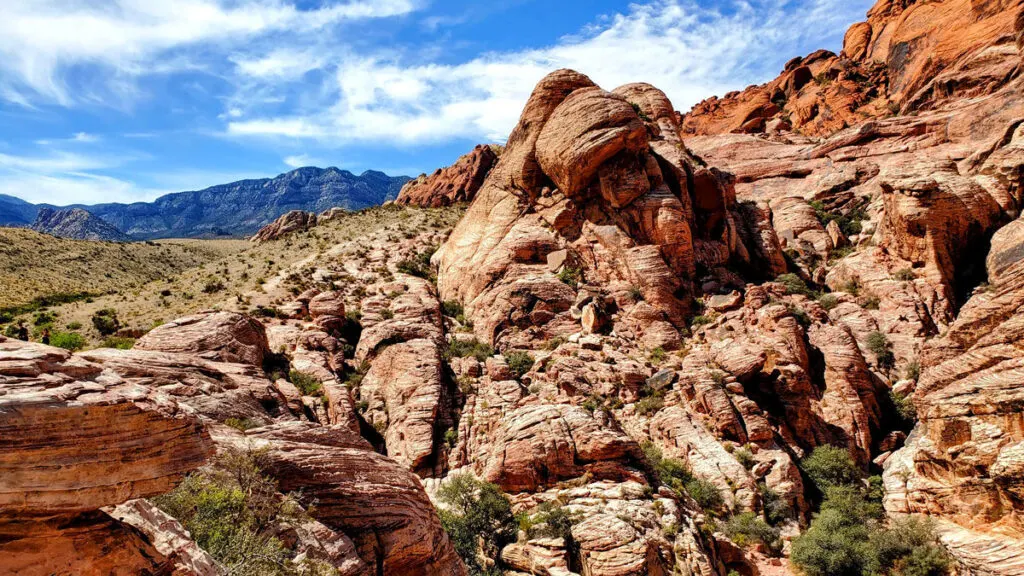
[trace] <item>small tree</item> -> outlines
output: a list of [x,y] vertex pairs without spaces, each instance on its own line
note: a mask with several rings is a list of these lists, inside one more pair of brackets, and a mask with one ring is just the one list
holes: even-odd
[[506,545],[515,541],[518,525],[512,512],[509,500],[496,485],[478,480],[469,473],[451,476],[438,492],[438,500],[445,506],[438,510],[441,523],[472,575],[486,575],[486,567],[481,565],[480,554],[497,561],[501,549]]
[[831,487],[853,485],[860,481],[863,476],[861,471],[846,449],[833,446],[826,445],[815,448],[812,453],[801,461],[801,466],[817,488],[824,493]]
[[98,311],[93,314],[91,318],[92,324],[101,335],[108,336],[113,334],[120,330],[121,326],[116,310],[112,308],[106,308]]
[[510,369],[517,379],[526,374],[532,367],[534,363],[534,357],[525,351],[514,351],[504,354],[506,362]]

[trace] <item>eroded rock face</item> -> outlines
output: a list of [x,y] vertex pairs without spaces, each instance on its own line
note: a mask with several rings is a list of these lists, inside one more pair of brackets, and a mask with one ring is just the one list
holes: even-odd
[[261,243],[277,239],[294,232],[308,229],[316,226],[318,221],[318,217],[315,213],[299,210],[292,210],[279,217],[278,219],[260,229],[251,239],[251,241]]
[[0,513],[14,516],[87,512],[135,498],[141,498],[168,492],[190,471],[201,465],[212,452],[212,444],[196,413],[178,404],[172,397],[103,371],[101,367],[74,357],[61,349],[0,338],[0,426],[3,448],[0,458]]
[[932,109],[957,100],[991,94],[1020,72],[1017,39],[1020,35],[1022,6],[1014,1],[971,3],[964,0],[925,1],[881,0],[868,12],[868,21],[855,24],[846,32],[842,54],[821,51],[790,61],[776,80],[719,98],[713,97],[698,104],[682,120],[685,134],[758,133],[771,131],[772,122],[782,120],[788,128],[809,136],[829,136],[842,129],[863,123],[865,118],[883,118],[893,114]]
[[463,301],[480,337],[498,343],[520,329],[542,338],[568,334],[571,330],[570,312],[577,292],[562,279],[584,280],[607,287],[613,305],[625,305],[630,288],[636,288],[653,307],[653,314],[633,324],[638,332],[684,326],[697,273],[713,273],[731,260],[750,261],[750,253],[739,237],[730,182],[726,176],[698,164],[681,145],[678,124],[663,93],[648,85],[628,85],[609,94],[578,73],[565,70],[550,74],[535,89],[497,167],[492,171],[469,211],[434,258],[440,269],[439,286],[442,298]]
[[226,362],[243,363],[260,366],[270,353],[265,330],[262,324],[250,317],[230,312],[204,312],[195,315],[184,317],[157,327],[138,340],[135,345],[136,349],[169,352],[194,353],[204,358]]
[[100,508],[169,491],[192,470],[203,464],[213,451],[213,444],[197,413],[159,390],[128,380],[93,363],[73,356],[64,350],[0,337],[0,572],[8,574],[219,574],[217,566],[199,549],[184,550],[136,528],[124,519],[101,512]]
[[458,575],[464,573],[464,568],[441,527],[435,511],[417,478],[397,463],[371,450],[368,443],[345,427],[293,423],[254,430],[246,436],[259,447],[267,446],[272,463],[271,471],[284,491],[300,490],[316,499],[319,521],[348,535],[355,544],[358,555],[368,566],[377,566],[382,573],[401,576],[426,575]]
[[885,463],[886,506],[891,512],[931,514],[952,521],[969,530],[1014,537],[1019,550],[1024,531],[1022,496],[1024,492],[1024,439],[1020,427],[1023,403],[1020,376],[1024,362],[1021,350],[1021,311],[1024,304],[1024,221],[1018,220],[996,232],[987,261],[990,288],[970,298],[945,336],[929,342],[922,352],[923,376],[914,394],[920,422],[909,437],[906,446]]
[[424,175],[405,184],[395,202],[400,205],[418,206],[425,208],[447,206],[455,203],[472,201],[489,173],[498,160],[498,154],[492,145],[478,145],[470,152],[462,156],[453,164],[445,168],[440,168],[429,176]]

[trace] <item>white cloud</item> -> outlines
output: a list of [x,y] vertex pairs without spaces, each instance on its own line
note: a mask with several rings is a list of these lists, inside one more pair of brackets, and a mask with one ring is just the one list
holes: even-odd
[[300,154],[288,156],[283,159],[283,163],[287,166],[294,169],[311,166],[325,167],[329,163],[319,158],[313,157],[307,154]]
[[[207,50],[226,50],[235,43],[244,43],[265,34],[284,31],[297,36],[309,34],[346,20],[392,17],[416,10],[416,0],[352,0],[337,2],[312,10],[301,10],[285,0],[260,0],[244,3],[221,0],[16,0],[4,3],[3,16],[0,20],[0,98],[27,106],[38,99],[69,106],[82,96],[68,84],[64,73],[76,65],[97,65],[100,69],[89,76],[99,75],[104,82],[104,91],[126,97],[137,96],[134,78],[141,75],[202,67],[186,55],[172,52],[202,45]],[[106,93],[85,94],[86,99],[104,100]]]
[[549,47],[513,52],[486,54],[459,64],[405,64],[401,55],[385,54],[358,55],[345,51],[323,62],[334,62],[333,79],[320,88],[323,99],[289,115],[248,115],[249,120],[230,120],[226,133],[233,136],[315,139],[327,145],[373,142],[416,144],[461,138],[503,140],[513,127],[533,86],[547,73],[561,67],[577,69],[607,89],[630,82],[647,81],[664,90],[678,109],[685,110],[703,98],[774,77],[782,55],[796,55],[799,48],[841,38],[846,25],[862,17],[871,0],[739,0],[729,3],[730,12],[708,9],[690,0],[658,0],[645,5],[631,4],[628,12],[603,18],[576,36],[567,37]]

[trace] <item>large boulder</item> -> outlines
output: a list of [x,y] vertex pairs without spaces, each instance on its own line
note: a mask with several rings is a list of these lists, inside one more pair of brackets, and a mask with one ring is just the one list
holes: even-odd
[[470,152],[462,156],[451,166],[440,168],[430,175],[422,175],[418,178],[410,181],[404,185],[396,200],[396,204],[424,207],[436,207],[447,206],[455,203],[472,201],[490,171],[497,162],[498,156],[493,145],[478,145]]
[[181,318],[156,327],[137,341],[134,347],[141,350],[193,353],[205,358],[224,362],[245,363],[260,367],[270,352],[265,329],[261,323],[248,316],[232,312],[207,311]]

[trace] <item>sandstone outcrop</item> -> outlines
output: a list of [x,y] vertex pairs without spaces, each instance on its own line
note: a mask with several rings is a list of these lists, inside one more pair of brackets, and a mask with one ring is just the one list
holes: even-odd
[[975,3],[964,0],[921,1],[879,0],[869,12],[867,21],[855,24],[846,33],[842,52],[838,55],[823,50],[789,62],[777,80],[720,98],[714,97],[697,104],[683,119],[683,131],[688,134],[754,133],[767,131],[772,120],[782,120],[791,130],[810,136],[829,136],[840,130],[863,123],[866,118],[880,118],[932,109],[948,103],[993,93],[1020,73],[1017,40],[1021,33],[1021,3],[1014,1]]
[[254,242],[266,242],[280,238],[297,231],[305,230],[316,226],[318,221],[318,217],[315,213],[299,210],[293,210],[284,214],[269,224],[260,229],[250,240]]
[[952,521],[969,530],[1015,538],[1017,550],[1024,552],[1024,523],[1020,498],[1024,487],[1024,439],[1019,426],[1022,402],[1020,380],[1024,359],[1020,349],[1021,333],[1020,320],[1024,297],[1024,221],[1018,220],[996,232],[987,261],[989,288],[971,297],[945,335],[928,343],[922,352],[923,375],[913,395],[920,420],[904,447],[885,462],[886,506],[891,512],[931,514]]
[[400,205],[418,206],[425,208],[447,206],[455,203],[472,201],[499,157],[493,145],[478,145],[470,152],[462,156],[453,164],[444,168],[440,168],[429,176],[423,175],[406,183],[394,202]]
[[136,349],[172,352],[193,353],[207,359],[225,362],[246,363],[256,366],[262,366],[264,359],[270,354],[265,329],[262,324],[250,317],[230,312],[204,312],[196,315],[184,317],[157,327],[138,340],[135,345]]
[[0,338],[0,572],[16,574],[140,573],[219,574],[207,556],[197,549],[186,555],[117,517],[98,510],[133,499],[157,495],[172,489],[187,473],[203,464],[213,451],[213,443],[195,411],[177,403],[172,396],[126,379],[58,348]]

